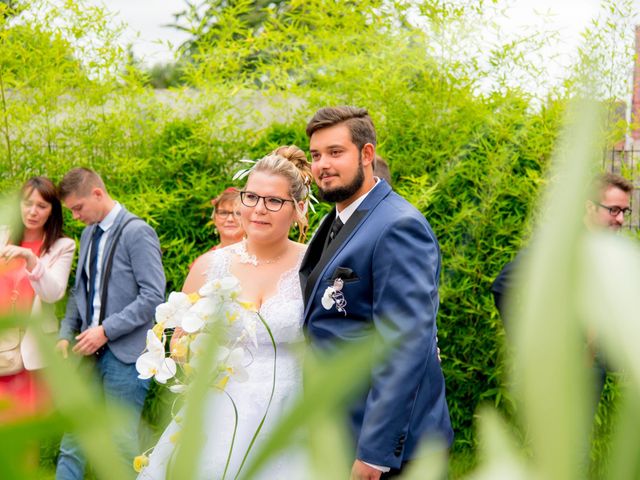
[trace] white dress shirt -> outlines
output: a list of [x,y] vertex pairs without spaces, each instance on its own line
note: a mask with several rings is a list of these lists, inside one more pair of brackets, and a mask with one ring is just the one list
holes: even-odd
[[[95,294],[94,293],[93,306],[94,308],[90,326],[95,327],[99,325],[99,318],[101,306],[101,297],[100,293],[101,283],[101,278],[105,246],[110,233],[110,230],[114,223],[117,216],[123,207],[116,201],[112,209],[98,225],[104,232],[98,244],[98,253],[96,269]],[[89,291],[89,287],[91,280],[89,270],[89,266],[91,255],[91,244],[86,258],[85,269],[86,274],[89,281],[87,284],[87,292]]]

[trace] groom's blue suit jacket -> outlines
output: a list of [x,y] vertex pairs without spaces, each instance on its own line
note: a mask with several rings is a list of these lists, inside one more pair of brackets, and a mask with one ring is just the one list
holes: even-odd
[[[437,239],[423,215],[395,192],[381,179],[325,250],[325,240],[335,215],[335,210],[323,221],[310,243],[300,271],[301,284],[305,301],[305,331],[312,345],[324,350],[332,350],[342,344],[371,338],[391,349],[385,361],[371,367],[369,388],[350,408],[350,422],[356,445],[356,458],[374,464],[397,468],[415,456],[419,442],[426,437],[440,439],[450,446],[453,436],[445,394],[444,379],[437,356],[436,333],[436,317],[439,302],[438,287],[441,262]],[[338,311],[334,305],[330,310],[323,307],[321,300],[326,288],[332,285],[337,276],[344,281],[345,314]]]

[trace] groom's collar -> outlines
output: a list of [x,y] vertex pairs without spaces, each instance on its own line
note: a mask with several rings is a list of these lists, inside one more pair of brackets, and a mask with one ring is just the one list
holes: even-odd
[[362,195],[343,210],[341,212],[337,212],[337,208],[336,211],[338,217],[339,217],[343,224],[346,224],[349,219],[357,209],[364,201],[371,192],[381,183],[379,177],[374,177],[375,183],[373,187],[367,192]]

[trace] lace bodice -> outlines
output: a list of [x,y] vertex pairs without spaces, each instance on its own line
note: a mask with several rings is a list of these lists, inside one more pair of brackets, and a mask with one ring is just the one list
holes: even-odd
[[[302,323],[303,307],[302,296],[298,272],[305,251],[302,251],[295,266],[283,273],[278,281],[276,293],[265,300],[258,311],[269,326],[277,344],[297,343],[303,340]],[[231,263],[234,256],[239,254],[240,244],[236,244],[213,251],[210,265],[206,275],[208,281],[234,275],[231,272]],[[258,328],[257,333],[258,345],[271,345],[271,340],[265,328]],[[238,312],[242,315],[251,315],[251,312]]]
[[[235,431],[235,441],[229,466],[229,472],[237,472],[258,426],[267,410],[265,422],[252,450],[252,454],[258,450],[282,415],[289,411],[302,389],[302,373],[301,360],[303,335],[302,330],[303,302],[298,272],[304,254],[303,250],[295,265],[280,276],[275,294],[267,298],[258,311],[269,326],[277,346],[277,362],[268,332],[260,323],[256,328],[258,347],[252,354],[249,363],[245,366],[249,379],[244,382],[235,381],[232,376],[225,388],[226,396],[212,389],[208,395],[202,423],[205,437],[202,446],[201,464],[197,475],[198,479],[221,479]],[[303,480],[307,478],[304,458],[292,448],[275,458],[253,479],[266,480],[288,480],[292,478]],[[166,478],[166,470],[172,456],[175,445],[171,439],[181,428],[174,420],[169,425],[155,447],[148,466],[139,475],[138,480],[160,480]],[[239,246],[234,245],[211,252],[210,264],[206,273],[207,281],[232,276],[230,268]],[[241,330],[244,323],[255,320],[255,314],[237,305],[240,318],[232,324]],[[275,377],[275,390],[270,394]],[[235,408],[231,406],[230,397],[235,403]],[[227,477],[234,478],[235,473]]]

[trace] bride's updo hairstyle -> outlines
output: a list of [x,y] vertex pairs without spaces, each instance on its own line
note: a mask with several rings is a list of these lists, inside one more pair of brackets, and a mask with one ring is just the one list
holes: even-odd
[[[308,227],[308,204],[312,178],[310,165],[304,152],[298,147],[293,145],[279,147],[269,154],[258,161],[257,161],[251,172],[263,172],[284,177],[289,182],[289,193],[291,198],[295,200],[294,205],[297,215],[297,221],[300,231],[299,240],[302,241],[306,238],[306,234]],[[304,210],[300,208],[299,202],[304,202]]]

